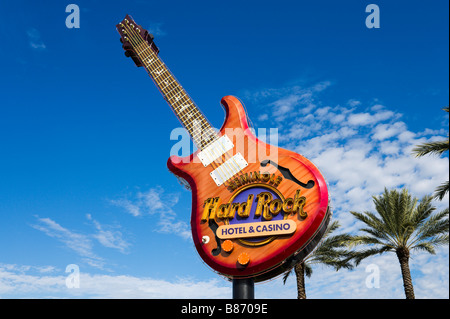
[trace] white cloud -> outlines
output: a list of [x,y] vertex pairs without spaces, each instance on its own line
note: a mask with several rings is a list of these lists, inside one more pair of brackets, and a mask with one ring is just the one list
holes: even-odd
[[348,124],[351,125],[358,126],[371,125],[378,122],[384,121],[394,116],[395,114],[394,112],[390,111],[381,111],[383,112],[378,112],[374,114],[366,113],[352,113],[348,118]]
[[106,247],[116,249],[123,253],[125,253],[130,245],[127,241],[123,239],[122,233],[118,229],[117,231],[118,226],[114,227],[106,225],[101,225],[98,221],[94,220],[90,214],[88,213],[87,218],[92,221],[97,231],[97,232],[91,236],[99,241],[99,243]]
[[[86,272],[80,266],[80,287],[70,289],[66,287],[65,282],[68,274],[51,266],[33,266],[4,264],[0,264],[0,298],[179,298],[183,299],[212,298],[231,298],[231,283],[216,277],[212,279],[200,280],[193,278],[176,278],[172,280],[164,280],[156,278],[119,274],[91,274]],[[394,252],[372,257],[365,260],[354,270],[341,270],[337,272],[330,268],[322,266],[314,266],[312,277],[306,279],[306,289],[307,297],[311,299],[344,298],[350,299],[355,298],[359,299],[364,298],[375,299],[380,298],[389,299],[393,298],[404,299],[403,286],[399,262]],[[449,259],[447,247],[441,247],[434,256],[424,252],[414,253],[410,260],[414,287],[416,298],[449,298],[449,275],[448,271]],[[295,299],[297,294],[295,276],[291,274],[285,286],[280,276],[270,281],[255,285],[255,297],[263,299]],[[380,275],[379,288],[367,286],[366,282],[373,273],[369,271],[368,265],[377,267]]]
[[[397,257],[394,253],[386,253],[365,259],[359,266],[352,270],[341,270],[337,272],[332,269],[321,265],[313,266],[313,273],[311,278],[306,278],[306,294],[308,299],[325,299],[329,298],[356,299],[404,299],[405,297],[400,267]],[[449,275],[448,271],[449,263],[448,248],[441,248],[435,256],[424,252],[413,254],[410,260],[415,296],[419,299],[430,298],[434,299],[438,298],[445,299],[449,298]],[[283,295],[287,298],[296,298],[296,286],[295,275],[291,274],[284,286],[281,277],[266,284],[261,284],[261,293],[257,298],[270,298],[274,291],[283,291]],[[375,274],[375,268],[379,275],[379,287],[374,286],[372,279]]]
[[[280,122],[279,139],[282,147],[289,148],[305,156],[313,161],[323,173],[329,185],[331,195],[338,211],[359,210],[371,208],[371,196],[381,193],[385,186],[389,188],[408,187],[418,198],[432,193],[435,187],[445,181],[448,175],[448,158],[433,157],[418,159],[411,155],[411,151],[414,146],[425,141],[444,138],[437,136],[432,136],[425,140],[422,134],[409,131],[406,124],[398,119],[403,115],[387,109],[387,107],[380,104],[372,106],[370,112],[361,113],[354,108],[348,108],[340,106],[322,106],[313,90],[308,90],[313,93],[308,99],[316,101],[315,111],[305,115],[298,115],[289,118],[290,125]],[[269,105],[286,100],[281,96],[275,95]],[[370,196],[365,198],[359,198],[355,194],[363,195],[363,191]],[[296,100],[291,96],[292,92],[285,88],[289,95],[291,100]],[[441,130],[428,130],[427,133],[441,132]],[[303,92],[299,88],[296,92]],[[358,103],[359,108],[363,105]]]
[[110,200],[110,203],[116,206],[118,206],[124,208],[126,212],[136,217],[142,215],[141,210],[139,206],[133,203],[130,200],[123,198],[115,200]]
[[385,108],[385,106],[380,104],[376,104],[374,105],[370,108],[371,110],[377,112],[375,111],[379,111]]
[[32,225],[32,227],[61,242],[68,248],[73,251],[82,258],[82,261],[93,267],[104,270],[105,260],[94,252],[94,243],[92,239],[96,239],[99,243],[105,247],[116,249],[122,253],[125,253],[130,244],[124,240],[121,232],[117,230],[118,226],[114,227],[110,226],[102,225],[88,214],[86,219],[91,220],[96,230],[93,234],[84,234],[70,230],[62,226],[50,218],[42,218],[36,217],[38,222]]
[[401,133],[405,131],[406,131],[406,124],[402,122],[396,122],[392,124],[379,124],[375,127],[373,131],[374,133],[372,138],[376,140],[385,140],[400,134]]
[[156,37],[166,36],[164,35],[168,34],[161,28],[162,24],[163,23],[156,22],[152,22],[147,24],[147,28],[148,32],[152,34]]
[[161,298],[199,299],[204,298],[224,298],[231,297],[231,284],[218,278],[203,281],[192,278],[176,278],[172,281],[163,280],[149,277],[138,277],[130,275],[117,275],[91,274],[84,272],[82,266],[80,269],[79,288],[67,288],[66,283],[67,274],[56,270],[51,273],[44,274],[23,270],[34,268],[29,266],[23,266],[0,264],[0,298]]
[[[387,106],[378,104],[365,108],[362,102],[350,99],[347,103],[348,107],[341,106],[323,105],[314,91],[309,98],[315,105],[314,110],[308,114],[295,113],[295,107],[288,122],[280,121],[279,138],[280,146],[293,150],[310,159],[322,172],[327,182],[334,218],[341,223],[341,232],[356,233],[361,226],[349,212],[354,211],[374,211],[372,196],[381,194],[385,188],[406,188],[419,199],[434,192],[435,188],[448,179],[449,173],[449,164],[448,157],[437,157],[415,158],[411,153],[413,146],[429,141],[445,139],[448,129],[444,128],[427,129],[423,132],[414,132],[409,130],[406,123],[399,120],[403,114],[390,110]],[[395,254],[383,256],[376,256],[367,260],[353,271],[335,271],[327,269],[318,269],[320,276],[307,280],[307,297],[320,298],[334,297],[345,298],[404,298],[400,269]],[[448,298],[448,251],[442,249],[437,256],[422,254],[413,254],[411,261],[411,268],[418,298]],[[376,290],[365,287],[365,266],[371,263],[377,263],[382,271],[382,287]],[[270,96],[266,95],[265,99],[259,99],[260,103],[267,100],[267,105],[272,105],[283,99],[281,95]],[[448,206],[448,194],[442,202],[435,201],[438,212]]]
[[[427,130],[418,133],[410,131],[405,123],[399,120],[401,115],[380,104],[360,112],[348,103],[350,107],[323,105],[316,95],[328,85],[320,85],[308,89],[294,88],[285,88],[286,97],[282,95],[280,90],[268,90],[255,95],[258,102],[265,101],[267,118],[278,117],[280,130],[279,141],[286,147],[303,154],[319,167],[327,181],[335,219],[341,222],[341,231],[355,233],[360,227],[349,211],[373,211],[372,196],[380,194],[384,188],[408,188],[414,196],[420,197],[433,192],[435,188],[448,178],[448,157],[415,158],[410,154],[413,146],[426,141],[442,139],[442,129]],[[49,268],[47,273],[30,274],[25,268],[19,275],[17,268],[0,266],[0,294],[27,290],[42,296],[64,295],[69,297],[132,298],[208,298],[222,297],[230,294],[230,285],[217,280],[197,281],[186,279],[171,281],[125,275],[97,275],[82,273],[80,290],[68,290],[63,283],[64,276],[49,276],[54,268]],[[338,272],[327,268],[316,267],[312,278],[307,280],[307,294],[309,298],[404,298],[400,268],[395,253],[372,257],[352,271],[342,270]],[[136,217],[157,217],[155,230],[164,233],[175,233],[186,239],[191,237],[188,225],[177,218],[174,208],[178,201],[178,195],[166,193],[159,187],[142,191],[138,190],[110,202]],[[100,224],[89,217],[96,230],[94,234],[84,235],[68,230],[50,219],[39,218],[39,224],[34,227],[59,240],[82,256],[102,262],[104,261],[93,253],[93,238],[104,246],[126,251],[127,243],[123,242],[122,235],[116,228]],[[436,256],[423,253],[413,253],[410,264],[417,298],[448,298],[448,249],[439,249]],[[296,298],[295,276],[291,276],[286,286],[282,285],[280,278],[256,286],[256,298]],[[365,267],[372,264],[380,268],[380,288],[370,288],[366,286],[367,273]],[[443,202],[436,202],[439,211],[448,205],[448,195]],[[273,106],[285,104],[287,111],[277,109]],[[290,126],[281,119],[288,113]],[[70,246],[69,241],[79,242],[78,247]],[[301,112],[302,108],[310,109],[309,113]],[[2,282],[2,275],[10,279]],[[32,282],[36,282],[39,288],[34,288]],[[274,92],[275,97],[271,99],[270,92]],[[362,107],[362,103],[353,106]]]
[[[145,192],[138,191],[134,194],[129,195],[122,198],[110,200],[113,205],[118,206],[124,208],[126,212],[136,217],[150,214],[150,215],[154,214],[158,212],[163,208],[164,208],[164,204],[161,198],[163,191],[161,188],[151,188]],[[169,203],[173,204],[173,200]]]
[[[358,112],[364,106],[351,100],[346,104],[358,107],[330,106],[322,106],[315,89],[294,87],[278,90],[270,89],[265,92],[276,92],[272,97],[268,94],[258,98],[258,104],[266,104],[274,116],[279,116],[280,112],[271,108],[272,105],[280,105],[289,101],[300,101],[302,94],[309,91],[308,102],[314,101],[315,109],[306,115],[296,111],[300,106],[293,107],[289,115],[289,123],[279,122],[279,142],[281,146],[295,151],[311,159],[323,173],[329,185],[330,195],[339,218],[350,210],[360,211],[372,209],[371,196],[381,193],[385,187],[392,188],[407,187],[417,198],[432,193],[434,189],[448,178],[448,158],[431,157],[418,159],[411,155],[412,148],[419,143],[444,138],[436,135],[424,137],[424,133],[409,132],[406,123],[399,120],[403,115],[389,110],[385,105],[377,104],[368,108],[369,112]],[[441,133],[442,129],[426,130],[426,133]],[[353,225],[343,225],[349,229],[354,229]],[[282,90],[286,95],[279,94]]]
[[268,119],[268,114],[262,114],[258,116],[258,120],[260,121],[264,121]]
[[[266,106],[270,109],[271,113],[270,118],[279,122],[297,115],[310,113],[316,106],[314,102],[314,95],[326,89],[331,85],[331,81],[323,81],[309,87],[294,86],[277,89],[265,89],[253,92],[247,91],[244,94],[247,100],[255,102],[267,100],[269,98],[274,99],[270,102],[266,103]],[[261,120],[266,119],[265,115]]]
[[37,29],[33,28],[31,28],[27,30],[27,34],[29,42],[30,47],[36,50],[40,50],[39,51],[47,49],[46,48],[46,46],[41,39],[41,37],[40,33]]
[[361,104],[361,102],[355,99],[351,99],[346,103],[350,106],[353,107],[357,106]]
[[86,235],[75,232],[63,227],[56,222],[48,218],[38,218],[37,216],[38,223],[31,226],[32,227],[43,232],[47,235],[56,239],[65,244],[66,247],[72,250],[80,256],[90,265],[97,268],[103,268],[104,264],[103,259],[96,255],[93,251],[93,245],[91,239]]
[[184,239],[191,239],[191,233],[188,224],[178,218],[173,208],[178,202],[178,194],[165,194],[164,190],[160,187],[155,187],[143,192],[139,191],[129,194],[123,198],[110,200],[113,205],[123,208],[128,213],[136,217],[148,215],[154,215],[158,216],[157,228],[155,230],[162,233],[172,233],[178,235]]
[[356,114],[351,114],[348,119],[348,123],[351,125],[356,125],[354,126],[361,125],[366,125],[370,124],[373,120],[371,115],[368,113],[358,113]]

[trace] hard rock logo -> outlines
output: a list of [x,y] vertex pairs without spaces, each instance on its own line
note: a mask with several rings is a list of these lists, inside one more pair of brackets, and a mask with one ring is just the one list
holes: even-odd
[[[216,221],[222,220],[224,224],[219,227],[216,232],[217,237],[224,239],[228,239],[232,238],[239,239],[242,243],[253,246],[262,245],[267,243],[275,239],[276,235],[286,235],[295,232],[297,224],[287,217],[297,214],[299,220],[307,219],[307,212],[303,211],[306,203],[306,198],[301,195],[301,189],[297,190],[294,197],[284,198],[282,194],[276,188],[282,180],[281,176],[272,176],[268,174],[248,174],[252,177],[248,179],[244,178],[245,181],[251,180],[247,185],[241,185],[227,202],[222,202],[221,197],[212,197],[205,200],[203,204],[203,212],[201,218],[201,222]],[[253,176],[260,176],[259,180],[267,182],[267,184],[256,182],[251,183]]]

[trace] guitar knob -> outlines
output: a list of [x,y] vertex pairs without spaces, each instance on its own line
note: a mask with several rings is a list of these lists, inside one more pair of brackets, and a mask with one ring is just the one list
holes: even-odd
[[229,253],[233,250],[234,246],[232,241],[230,240],[226,240],[221,244],[222,248],[225,252]]
[[205,244],[209,243],[210,239],[210,237],[208,236],[203,236],[202,239],[202,243]]
[[247,266],[250,261],[250,256],[246,253],[245,252],[241,253],[238,257],[238,260],[237,260],[240,265],[245,267],[246,266]]

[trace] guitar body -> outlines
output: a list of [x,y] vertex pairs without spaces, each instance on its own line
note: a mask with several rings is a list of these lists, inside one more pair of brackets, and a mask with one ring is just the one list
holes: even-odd
[[[218,187],[210,175],[211,167],[205,167],[197,158],[198,151],[185,158],[171,156],[168,161],[168,167],[175,174],[188,182],[192,192],[192,206],[191,225],[194,244],[202,259],[212,268],[221,274],[231,278],[241,278],[254,277],[257,282],[272,277],[288,269],[307,255],[316,245],[322,236],[329,221],[328,194],[325,181],[318,169],[306,158],[291,151],[280,148],[267,154],[274,147],[259,140],[252,134],[249,128],[245,111],[238,99],[232,96],[225,96],[221,102],[226,112],[225,121],[220,131],[221,136],[230,132],[243,132],[232,137],[234,148],[228,152],[232,155],[240,152],[249,164],[238,175],[254,176],[253,180],[249,179],[243,181],[238,177],[231,190],[224,185]],[[292,220],[296,226],[294,232],[289,234],[273,235],[241,238],[237,237],[229,239],[227,244],[232,246],[232,250],[227,252],[222,246],[225,240],[218,237],[218,227],[235,223],[256,223],[250,225],[263,225],[266,221],[263,216],[254,216],[259,192],[270,191],[273,199],[279,198],[278,205],[287,201],[286,207],[292,208],[295,199],[299,200],[299,193],[303,198],[302,213],[287,213],[273,205],[272,211],[279,211],[275,217],[280,221]],[[205,207],[211,198],[220,198],[221,203],[233,203],[239,198],[241,202],[248,198],[253,200],[251,216],[241,218],[235,213],[233,218],[221,218],[219,213],[205,221]],[[249,260],[237,260],[243,256]],[[244,148],[238,149],[243,142]],[[264,202],[269,207],[269,201]],[[247,196],[253,193],[253,197]]]

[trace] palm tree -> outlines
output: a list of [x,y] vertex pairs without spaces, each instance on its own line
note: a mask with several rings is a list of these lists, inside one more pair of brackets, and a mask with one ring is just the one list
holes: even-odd
[[[430,154],[437,155],[441,156],[444,152],[449,151],[449,137],[445,140],[427,143],[421,144],[416,146],[412,151],[417,157],[421,157]],[[449,191],[449,180],[436,188],[434,197],[437,199],[442,200]],[[449,107],[442,109],[448,113],[449,111]]]
[[407,299],[415,299],[414,292],[409,266],[409,258],[412,251],[420,250],[435,254],[435,248],[442,245],[447,245],[449,241],[449,222],[448,218],[449,212],[448,208],[438,213],[432,215],[435,208],[431,203],[433,198],[425,195],[418,204],[417,198],[411,196],[406,189],[401,191],[393,190],[388,191],[385,187],[384,193],[378,197],[374,196],[373,199],[378,215],[367,211],[363,213],[351,212],[357,219],[364,223],[366,227],[359,230],[367,234],[353,237],[349,240],[355,245],[367,245],[366,249],[354,253],[356,266],[364,259],[373,255],[388,252],[396,252],[400,264],[405,294]]
[[305,280],[305,274],[309,279],[313,273],[311,265],[316,264],[322,264],[333,267],[336,271],[342,268],[352,269],[353,265],[349,262],[353,256],[351,252],[346,249],[346,243],[349,242],[351,236],[347,234],[336,235],[332,237],[328,236],[340,226],[338,221],[334,221],[327,228],[321,241],[317,246],[315,250],[302,261],[298,263],[283,275],[283,283],[285,284],[287,279],[293,270],[296,272],[298,299],[306,299]]

